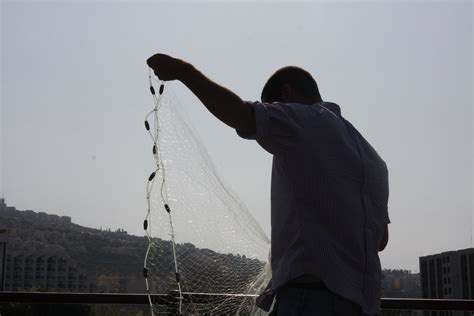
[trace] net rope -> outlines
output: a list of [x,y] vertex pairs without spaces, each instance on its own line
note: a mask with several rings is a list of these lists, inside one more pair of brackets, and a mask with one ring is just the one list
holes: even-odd
[[[255,307],[255,298],[244,294],[259,294],[263,289],[271,277],[268,260],[269,254],[269,240],[259,225],[244,205],[223,181],[183,110],[172,91],[161,82],[156,80],[149,69],[148,79],[154,107],[145,116],[145,127],[151,137],[154,162],[153,170],[147,180],[146,189],[147,210],[143,226],[148,242],[143,271],[152,316],[159,314],[213,315],[232,314],[252,315],[263,313]],[[172,301],[166,306],[155,304],[149,294],[171,294]],[[209,300],[194,300],[192,294],[184,301],[184,296],[191,293],[208,294]],[[153,82],[159,83],[159,91],[155,91]]]

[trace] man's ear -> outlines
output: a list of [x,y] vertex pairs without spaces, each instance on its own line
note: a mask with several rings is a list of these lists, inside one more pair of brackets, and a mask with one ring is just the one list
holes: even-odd
[[293,96],[293,91],[290,85],[288,84],[284,84],[281,88],[281,101],[284,102],[289,102],[292,100]]

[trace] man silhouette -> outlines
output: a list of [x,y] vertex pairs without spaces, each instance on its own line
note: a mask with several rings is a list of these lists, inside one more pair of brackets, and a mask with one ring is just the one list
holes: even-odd
[[321,316],[376,315],[380,306],[381,284],[381,270],[378,252],[384,249],[388,241],[388,171],[385,163],[358,131],[343,117],[338,104],[322,101],[316,82],[308,72],[298,67],[284,67],[271,76],[263,88],[260,102],[246,102],[234,93],[210,80],[189,63],[163,54],[156,54],[148,59],[147,63],[161,80],[179,80],[191,90],[214,116],[237,131],[240,137],[256,140],[259,145],[273,156],[271,191],[271,250],[272,280],[263,297],[257,300],[257,305],[269,310],[272,301],[265,298],[276,295],[272,315],[317,315]]

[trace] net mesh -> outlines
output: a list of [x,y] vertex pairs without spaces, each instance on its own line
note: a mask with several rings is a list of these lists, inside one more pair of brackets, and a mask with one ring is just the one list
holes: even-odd
[[[152,314],[220,315],[225,314],[256,314],[261,312],[255,306],[255,298],[238,294],[259,294],[270,278],[268,261],[269,249],[269,241],[262,229],[246,208],[224,183],[186,116],[175,95],[167,88],[163,94],[155,95],[155,111],[150,112],[147,120],[154,147],[151,151],[155,159],[155,169],[147,185],[149,208],[147,213],[146,228],[150,244],[145,262],[145,272],[149,293],[168,294],[175,293],[175,307],[172,303],[167,306],[152,304]],[[189,293],[217,294],[215,295],[185,295]]]

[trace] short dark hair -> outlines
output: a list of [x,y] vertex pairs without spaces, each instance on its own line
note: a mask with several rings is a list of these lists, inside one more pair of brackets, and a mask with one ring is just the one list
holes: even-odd
[[315,80],[309,72],[299,67],[293,66],[287,66],[278,70],[269,78],[264,87],[261,94],[261,99],[271,100],[271,102],[281,101],[281,89],[286,84],[290,85],[294,89],[305,98],[316,102],[322,100],[319,91],[318,86]]

